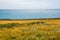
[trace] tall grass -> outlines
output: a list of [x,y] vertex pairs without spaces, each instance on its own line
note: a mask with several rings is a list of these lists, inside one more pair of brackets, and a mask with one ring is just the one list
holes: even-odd
[[[60,40],[60,28],[57,24],[56,26],[54,25],[53,24],[54,27],[51,26],[53,25],[49,25],[45,22],[33,22],[31,23],[27,23],[23,24],[15,23],[1,24],[0,25],[0,29],[1,27],[0,32],[0,40]],[[43,27],[44,26],[46,27]],[[1,31],[1,29],[2,29],[2,30]]]

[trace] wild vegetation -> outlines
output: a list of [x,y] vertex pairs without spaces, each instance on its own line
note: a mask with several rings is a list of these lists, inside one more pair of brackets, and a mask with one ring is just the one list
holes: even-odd
[[[60,20],[57,19],[57,20],[39,20],[39,21],[35,21],[33,20],[32,22],[30,22],[31,20],[27,22],[27,21],[17,22],[17,21],[13,22],[14,20],[13,21],[10,20],[10,21],[5,21],[3,20],[3,21],[0,21],[0,40],[60,40]],[[4,21],[4,22],[3,21]],[[22,23],[23,22],[23,23]]]

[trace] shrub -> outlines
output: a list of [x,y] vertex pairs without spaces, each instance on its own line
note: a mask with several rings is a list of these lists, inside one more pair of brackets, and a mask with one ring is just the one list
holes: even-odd
[[18,23],[9,23],[7,24],[0,24],[0,28],[10,28],[22,25]]

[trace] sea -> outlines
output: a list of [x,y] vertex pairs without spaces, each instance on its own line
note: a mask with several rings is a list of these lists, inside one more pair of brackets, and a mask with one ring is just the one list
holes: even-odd
[[29,19],[42,18],[60,18],[60,9],[0,9],[0,19]]

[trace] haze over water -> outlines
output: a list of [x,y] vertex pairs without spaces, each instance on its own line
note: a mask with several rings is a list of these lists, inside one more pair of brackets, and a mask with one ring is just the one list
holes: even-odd
[[49,9],[51,10],[39,9],[0,9],[0,19],[27,19],[40,18],[60,18],[60,10],[53,10]]

